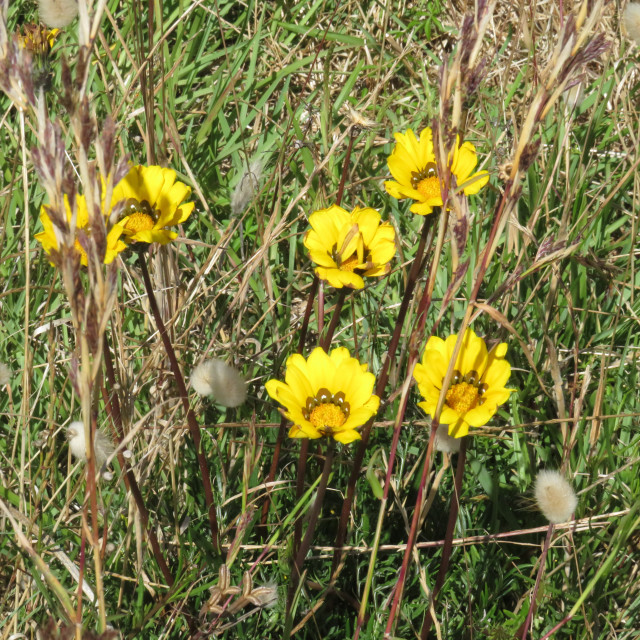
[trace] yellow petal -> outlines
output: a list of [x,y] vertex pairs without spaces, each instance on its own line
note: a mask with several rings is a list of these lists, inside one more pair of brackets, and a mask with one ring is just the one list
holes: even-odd
[[477,193],[488,183],[489,179],[489,173],[486,171],[482,171],[477,173],[476,173],[465,181],[461,186],[463,187],[463,191],[465,195],[472,195]]
[[347,430],[345,431],[341,430],[334,434],[333,439],[343,444],[348,444],[356,440],[361,439],[360,435],[357,431],[353,430]]

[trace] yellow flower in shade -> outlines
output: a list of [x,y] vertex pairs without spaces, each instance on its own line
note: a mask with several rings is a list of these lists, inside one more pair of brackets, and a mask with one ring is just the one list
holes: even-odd
[[37,54],[47,54],[52,48],[56,38],[61,31],[56,28],[50,30],[40,25],[34,24],[28,24],[23,27],[24,34],[18,36],[18,40],[23,47]]
[[[42,246],[47,255],[54,251],[58,251],[59,247],[54,225],[49,216],[47,205],[43,205],[40,210],[40,220],[44,230],[34,236]],[[107,233],[107,247],[103,262],[107,264],[111,263],[119,253],[128,247],[121,239],[123,231],[123,224],[117,223]],[[77,209],[76,222],[76,236],[78,231],[82,231],[88,234],[89,216],[84,195],[77,195],[76,200]],[[82,265],[87,266],[88,261],[86,252],[76,237],[74,247],[80,255]],[[67,219],[70,223],[72,216],[72,211],[66,194],[64,200]]]
[[[427,128],[422,131],[418,140],[412,130],[408,129],[406,133],[395,133],[396,145],[387,161],[389,169],[395,180],[385,181],[385,188],[390,195],[399,199],[410,198],[416,201],[410,209],[414,214],[425,215],[432,213],[433,207],[442,206],[440,182],[438,176],[431,129]],[[477,162],[475,147],[469,142],[465,142],[461,145],[458,137],[455,148],[449,160],[452,175],[455,176],[457,186],[466,195],[476,194],[488,183],[489,175],[487,171],[482,171],[472,174]]]
[[315,439],[325,436],[333,437],[336,441],[347,444],[362,437],[356,430],[376,414],[379,406],[379,398],[372,394],[376,376],[367,371],[367,366],[351,356],[345,347],[334,348],[329,354],[319,347],[313,350],[308,359],[297,353],[289,357],[286,364],[285,383],[272,379],[265,384],[269,395],[285,407],[281,411],[293,424],[289,432],[289,437]]
[[[514,389],[504,388],[511,371],[510,364],[504,359],[507,349],[507,343],[500,343],[489,352],[483,339],[478,337],[471,329],[466,329],[440,417],[440,423],[449,425],[449,436],[460,437],[467,435],[469,427],[479,427],[485,425],[496,412],[499,405],[505,403]],[[422,362],[415,366],[413,376],[417,381],[419,390],[425,400],[417,404],[433,418],[443,382],[457,341],[457,333],[444,340],[434,336],[428,340],[423,357]]]
[[364,287],[363,276],[374,277],[386,275],[390,269],[389,263],[395,254],[394,229],[389,223],[381,223],[379,213],[371,208],[356,208],[350,213],[336,204],[328,208],[314,212],[308,219],[312,228],[305,234],[304,245],[309,250],[312,261],[318,265],[315,270],[320,279],[328,281],[331,286],[338,288],[347,287],[359,289]]
[[191,193],[190,187],[176,180],[176,172],[171,169],[157,166],[142,166],[138,165],[131,168],[127,175],[114,187],[112,203],[124,201],[124,208],[120,220],[123,224],[123,233],[128,244],[138,242],[167,244],[177,237],[177,233],[166,228],[184,222],[190,215],[194,207],[194,202],[183,202]]

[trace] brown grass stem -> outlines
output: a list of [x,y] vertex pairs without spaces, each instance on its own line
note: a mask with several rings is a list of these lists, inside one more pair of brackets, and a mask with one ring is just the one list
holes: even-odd
[[516,637],[525,640],[528,633],[532,618],[536,610],[537,596],[545,569],[547,557],[554,529],[554,524],[550,522],[540,558],[538,571],[535,584],[530,599],[530,606],[524,623],[514,636]]
[[138,252],[138,260],[148,297],[150,308],[167,354],[182,402],[190,432],[196,451],[205,496],[205,500],[213,544],[216,551],[220,553],[220,538],[210,476],[206,459],[201,443],[200,427],[190,406],[186,385],[170,339],[160,313],[143,252]]
[[343,287],[339,291],[333,314],[325,335],[320,339],[320,345],[324,350],[328,352],[334,333],[338,324],[341,312],[347,292],[347,288]]
[[[308,297],[300,332],[300,336],[298,342],[297,353],[301,354],[304,348],[312,309],[319,285],[319,279],[315,275]],[[283,416],[281,419],[271,464],[266,482],[269,484],[275,480],[281,449],[287,430],[287,419]],[[270,503],[270,495],[267,493],[262,509],[261,520],[261,526],[266,525]]]
[[466,451],[467,437],[462,437],[460,445],[460,449],[457,462],[453,493],[449,509],[449,516],[444,541],[442,555],[439,570],[430,597],[430,606],[427,608],[420,636],[421,640],[425,640],[429,637],[430,628],[433,622],[431,612],[435,607],[438,595],[443,584],[446,576],[453,547],[453,539],[459,508],[459,503],[462,487],[462,482],[466,458]]
[[[292,614],[291,609],[294,597],[297,590],[302,573],[302,568],[304,561],[312,542],[324,498],[330,475],[335,449],[335,443],[330,437],[327,441],[327,450],[321,478],[317,490],[316,497],[310,512],[304,537],[299,547],[294,553],[294,560],[291,581],[288,591],[287,604],[287,617],[289,620]],[[303,442],[308,444],[308,439],[304,439]],[[300,518],[296,524],[300,523]],[[286,640],[287,635],[283,636]]]
[[[306,473],[306,467],[309,444],[309,439],[303,438],[301,441],[296,477],[296,499],[299,501],[302,497],[304,493],[304,481]],[[302,533],[302,518],[298,517],[296,520],[294,527],[294,535],[292,553],[295,558],[301,543]]]
[[[149,525],[149,513],[147,509],[134,473],[129,466],[120,449],[119,448],[117,455],[120,466],[124,473],[123,479],[126,489],[131,493],[138,509],[143,527],[146,531],[154,557],[168,585],[173,586],[175,580],[162,554],[158,540],[153,527]],[[115,391],[109,393],[103,384],[102,389],[103,397],[107,411],[110,416],[115,429],[118,443],[122,442],[124,435],[119,400]],[[104,362],[108,385],[112,391],[116,388],[115,374],[108,344],[105,337],[103,345]]]

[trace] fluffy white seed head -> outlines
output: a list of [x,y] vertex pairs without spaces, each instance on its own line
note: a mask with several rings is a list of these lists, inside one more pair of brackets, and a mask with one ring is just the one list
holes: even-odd
[[198,394],[212,396],[216,402],[226,407],[237,407],[245,401],[247,392],[247,386],[245,380],[235,368],[217,359],[212,359],[203,362],[194,369],[191,376],[191,384]]
[[263,167],[262,159],[253,159],[250,163],[248,168],[245,168],[240,178],[233,191],[231,198],[231,208],[233,215],[238,215],[242,213],[251,202],[257,193],[262,175]]
[[[71,452],[76,459],[86,461],[87,457],[84,424],[78,421],[70,424],[67,430],[67,436]],[[105,434],[98,430],[96,432],[94,446],[96,469],[99,470],[113,453],[115,449],[111,441]]]
[[459,452],[460,449],[461,439],[452,437],[448,433],[448,425],[440,424],[437,429],[434,444],[436,450],[450,454]]
[[68,26],[78,14],[78,0],[38,0],[40,20],[49,28],[62,28]]
[[543,470],[538,473],[536,480],[534,493],[536,502],[540,510],[550,523],[556,524],[568,521],[577,506],[577,498],[571,486],[567,481],[558,471],[552,470]]
[[632,2],[627,5],[622,16],[622,22],[627,35],[631,39],[638,45],[640,45],[640,3]]
[[273,582],[269,582],[263,586],[252,589],[248,598],[251,603],[258,607],[271,608],[275,607],[278,601],[278,590],[277,585]]
[[8,366],[4,363],[0,362],[0,386],[4,387],[10,382],[11,372]]

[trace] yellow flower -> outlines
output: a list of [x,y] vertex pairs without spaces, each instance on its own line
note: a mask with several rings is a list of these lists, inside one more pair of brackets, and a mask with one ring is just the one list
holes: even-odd
[[270,396],[284,406],[281,413],[294,423],[289,432],[289,437],[315,439],[325,436],[333,437],[336,441],[346,444],[362,437],[356,430],[377,413],[380,398],[372,394],[376,376],[367,371],[367,366],[351,356],[345,347],[334,348],[328,355],[320,346],[312,351],[308,359],[297,353],[289,357],[286,364],[285,383],[274,379],[266,382],[266,390]]
[[[387,161],[390,172],[395,180],[385,181],[385,188],[390,195],[399,199],[410,198],[416,201],[410,209],[414,214],[425,215],[432,213],[433,208],[443,204],[438,176],[431,129],[427,128],[422,131],[418,140],[410,128],[405,134],[399,133],[394,134],[397,143]],[[475,148],[470,142],[465,142],[461,145],[458,137],[455,148],[449,160],[451,172],[455,177],[457,186],[466,195],[476,194],[488,183],[489,175],[487,171],[481,171],[471,175],[477,163]]]
[[[33,237],[39,241],[47,255],[54,251],[58,251],[59,247],[54,225],[49,216],[49,209],[47,205],[42,205],[40,212],[40,220],[43,226],[44,230]],[[128,247],[120,238],[123,232],[123,225],[119,223],[111,228],[107,235],[107,247],[103,262],[107,264],[111,263],[120,252]],[[77,207],[76,226],[76,236],[79,231],[89,234],[89,216],[84,195],[77,195],[76,200]],[[80,255],[82,265],[87,266],[88,262],[86,252],[76,237],[74,247]],[[65,194],[64,199],[67,221],[71,221],[72,213],[68,199]]]
[[[471,329],[466,329],[456,362],[452,378],[440,416],[440,423],[449,425],[449,436],[458,437],[466,436],[470,427],[479,427],[485,425],[497,411],[497,407],[507,401],[514,389],[505,388],[511,369],[510,364],[504,359],[507,349],[507,343],[500,343],[489,352],[483,339],[478,337]],[[415,366],[413,376],[417,381],[419,390],[425,400],[417,404],[433,418],[443,382],[456,344],[457,334],[448,336],[446,340],[433,336],[428,340],[421,363]]]
[[60,30],[56,28],[49,30],[45,27],[35,24],[28,24],[23,27],[24,31],[24,35],[18,35],[18,41],[23,47],[37,54],[45,55],[51,50],[58,35]]
[[171,169],[157,166],[144,166],[136,165],[127,174],[114,188],[112,203],[126,202],[120,220],[123,224],[125,240],[129,243],[141,242],[167,244],[177,237],[177,233],[165,228],[182,223],[189,217],[194,207],[194,202],[182,203],[190,196],[191,190],[188,186],[176,180],[176,172]]
[[309,250],[312,261],[318,265],[315,270],[319,278],[338,288],[347,287],[359,289],[364,287],[363,276],[373,277],[385,275],[390,269],[389,263],[395,254],[394,229],[389,223],[381,223],[379,213],[371,208],[356,208],[350,213],[337,205],[315,212],[308,218],[312,228],[305,234],[304,245]]

